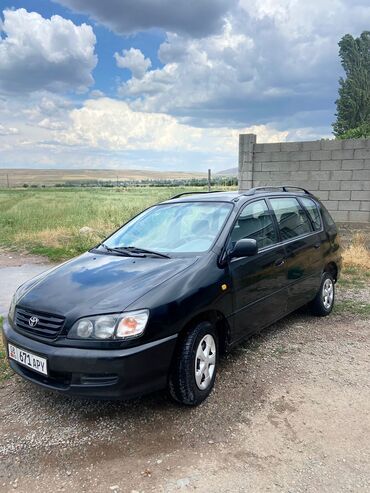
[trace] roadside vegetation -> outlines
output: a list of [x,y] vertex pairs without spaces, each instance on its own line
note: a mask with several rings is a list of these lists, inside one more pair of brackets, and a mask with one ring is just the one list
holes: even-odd
[[370,252],[365,234],[361,233],[356,233],[347,247],[343,250],[343,267],[340,279],[338,284],[339,290],[345,290],[346,294],[346,298],[337,300],[334,311],[337,314],[357,315],[366,318],[370,318],[370,302],[367,294],[362,300],[361,293],[368,292],[370,283]]
[[[0,245],[9,250],[19,250],[48,257],[51,261],[58,261],[70,258],[83,252],[95,245],[125,222],[142,210],[153,204],[183,192],[195,189],[190,187],[143,187],[119,188],[66,188],[20,189],[0,190],[0,228],[1,232]],[[206,187],[196,187],[198,191],[206,190]]]
[[368,246],[369,239],[368,241],[363,233],[355,233],[350,243],[343,251],[342,257],[343,259],[343,267],[339,284],[342,286],[362,288],[368,286],[370,282],[370,250]]

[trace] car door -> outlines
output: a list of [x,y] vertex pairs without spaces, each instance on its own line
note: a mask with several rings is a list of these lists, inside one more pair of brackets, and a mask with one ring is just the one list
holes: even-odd
[[229,260],[229,268],[233,286],[233,326],[235,333],[235,339],[242,338],[282,317],[286,312],[286,299],[287,279],[285,263],[285,250],[283,245],[279,245],[277,232],[274,220],[265,200],[257,200],[246,205],[241,211],[230,234],[229,245],[230,250],[239,239],[250,238],[257,240],[258,251],[257,255],[250,257],[236,258]]
[[314,231],[313,226],[306,211],[296,197],[291,196],[289,197],[282,197],[270,198],[269,201],[276,217],[279,229],[281,239],[285,247],[286,253],[286,271],[288,287],[288,310],[292,311],[305,304],[312,299],[317,291],[320,280],[320,261],[319,263],[321,241],[318,234]]

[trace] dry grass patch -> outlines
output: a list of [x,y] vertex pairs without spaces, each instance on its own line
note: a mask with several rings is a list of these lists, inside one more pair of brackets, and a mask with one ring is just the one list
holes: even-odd
[[350,244],[347,248],[345,248],[342,255],[343,259],[343,264],[344,268],[354,267],[363,269],[370,270],[370,250],[367,248],[365,235],[362,233],[355,233]]
[[80,239],[87,240],[89,243],[94,244],[99,243],[105,236],[105,232],[99,231],[92,227],[93,231],[88,233],[80,233],[78,228],[73,228],[59,227],[61,228],[49,229],[45,229],[40,231],[30,232],[20,232],[15,234],[15,242],[18,244],[27,244],[42,245],[48,248],[60,248],[69,245],[73,241]]
[[45,229],[40,231],[26,232],[21,231],[17,233],[14,238],[17,244],[42,244],[48,247],[59,247],[67,243],[71,238],[73,234],[72,230],[68,228],[59,227],[61,228],[49,229]]

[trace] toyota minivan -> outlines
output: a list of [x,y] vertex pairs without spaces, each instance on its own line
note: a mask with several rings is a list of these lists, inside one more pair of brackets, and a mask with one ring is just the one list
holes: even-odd
[[214,385],[220,355],[251,335],[306,304],[316,316],[329,316],[334,304],[335,286],[341,269],[341,252],[336,225],[322,203],[306,190],[286,186],[254,188],[246,192],[185,193],[151,207],[136,216],[91,250],[28,281],[17,290],[11,303],[8,319],[4,324],[3,335],[11,368],[24,378],[40,386],[67,394],[101,399],[130,398],[167,387],[173,398],[186,405],[198,405],[208,396]]

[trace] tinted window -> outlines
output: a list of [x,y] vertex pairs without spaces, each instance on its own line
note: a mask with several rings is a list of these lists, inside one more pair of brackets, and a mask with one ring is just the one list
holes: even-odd
[[232,244],[235,244],[237,240],[250,238],[256,240],[259,248],[273,244],[277,242],[276,234],[271,216],[266,203],[264,200],[260,200],[247,205],[242,211],[235,225],[231,235]]
[[325,207],[321,204],[322,215],[324,220],[324,223],[330,228],[335,228],[335,223],[333,219]]
[[312,200],[308,198],[302,198],[301,200],[309,215],[313,225],[315,231],[316,230],[317,231],[321,229],[321,219],[318,208],[315,202]]
[[289,239],[308,233],[312,231],[309,220],[305,212],[301,207],[299,203],[296,199],[291,197],[292,198],[284,198],[270,199],[271,204],[277,218],[281,235],[283,240]]

